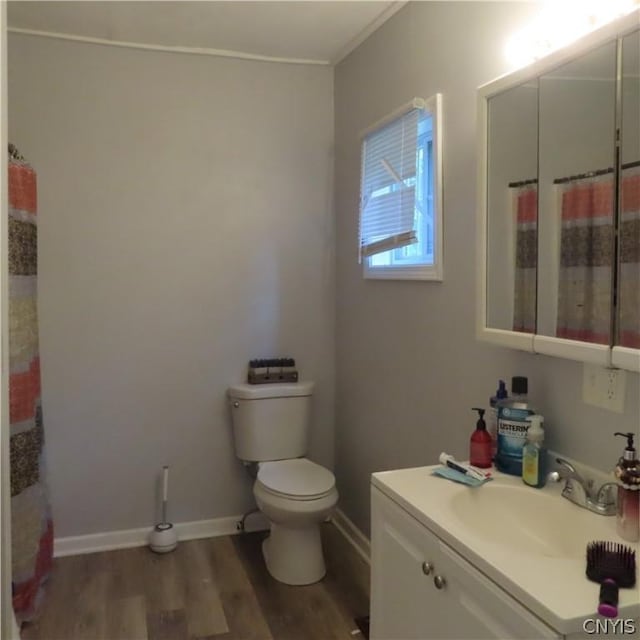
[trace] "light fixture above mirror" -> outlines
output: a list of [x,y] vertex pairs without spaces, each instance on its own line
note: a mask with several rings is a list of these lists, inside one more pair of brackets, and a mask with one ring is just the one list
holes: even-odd
[[542,5],[540,13],[525,27],[512,35],[506,43],[504,51],[505,56],[514,69],[518,69],[544,57],[553,52],[574,42],[581,37],[627,14],[640,7],[640,0],[546,0]]

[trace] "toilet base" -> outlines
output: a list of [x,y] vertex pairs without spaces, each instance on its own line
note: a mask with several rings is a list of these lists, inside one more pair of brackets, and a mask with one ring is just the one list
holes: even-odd
[[302,585],[311,584],[319,581],[324,577],[326,570],[323,556],[319,525],[314,525],[302,528],[291,528],[272,522],[270,535],[263,541],[262,550],[266,565],[270,575],[280,582],[291,585]]

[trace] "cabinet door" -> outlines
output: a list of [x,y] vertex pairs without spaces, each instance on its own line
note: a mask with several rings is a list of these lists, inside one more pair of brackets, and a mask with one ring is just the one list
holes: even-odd
[[550,638],[561,638],[562,636],[535,616],[446,544],[440,541],[441,559],[439,563],[441,572],[446,581],[444,589],[450,599],[456,603],[457,615],[449,622],[447,637],[460,639],[499,638],[505,640],[524,640]]
[[[372,640],[481,639],[524,640],[562,637],[530,612],[390,499],[372,487],[372,555],[371,636]],[[425,574],[423,566],[424,561],[430,564],[429,574]],[[441,589],[436,587],[436,578],[440,579]]]
[[640,109],[640,31],[635,31],[622,39],[621,108],[619,197],[618,261],[618,297],[615,338],[612,353],[612,366],[640,372],[640,126],[638,116]]
[[538,270],[537,320],[534,347],[536,352],[551,355],[561,355],[565,347],[578,358],[608,366],[612,339],[613,276],[615,269],[615,215],[616,189],[614,168],[616,153],[616,41],[612,40],[601,46],[595,47],[568,62],[547,71],[539,77]]
[[372,516],[373,520],[371,558],[371,640],[422,640],[426,638],[447,638],[448,621],[458,614],[454,608],[455,603],[433,587],[433,569],[422,568],[425,562],[435,566],[439,551],[436,539],[427,535],[427,530],[403,510],[374,488],[372,498]]

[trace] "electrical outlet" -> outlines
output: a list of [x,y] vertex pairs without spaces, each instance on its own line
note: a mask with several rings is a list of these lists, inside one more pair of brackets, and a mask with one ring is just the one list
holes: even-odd
[[583,371],[583,401],[588,404],[612,411],[620,413],[624,412],[624,403],[626,376],[625,371],[617,369],[612,369],[603,367],[596,365],[585,363]]

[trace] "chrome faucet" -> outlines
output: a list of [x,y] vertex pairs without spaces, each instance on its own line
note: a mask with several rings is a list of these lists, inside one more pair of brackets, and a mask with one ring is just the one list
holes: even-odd
[[592,489],[593,481],[587,482],[576,470],[572,464],[562,458],[555,458],[559,468],[548,475],[549,480],[556,482],[564,479],[565,483],[561,495],[577,505],[600,515],[611,516],[616,514],[616,500],[611,489],[617,485],[613,482],[609,482],[602,485],[594,495]]

